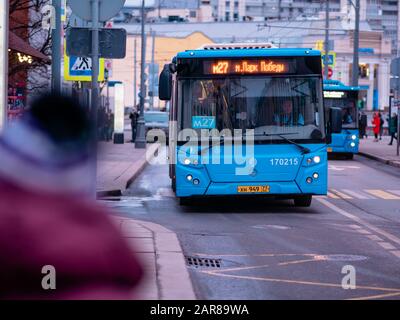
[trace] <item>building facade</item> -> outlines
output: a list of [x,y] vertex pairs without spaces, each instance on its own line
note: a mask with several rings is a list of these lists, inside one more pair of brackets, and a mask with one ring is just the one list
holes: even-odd
[[[284,21],[277,21],[266,27],[258,22],[220,22],[198,23],[155,23],[147,26],[147,32],[153,31],[156,35],[155,44],[155,60],[158,65],[158,70],[161,71],[164,64],[169,62],[176,53],[180,51],[198,48],[206,43],[271,42],[280,47],[294,47],[315,48],[318,42],[324,41],[324,20]],[[359,82],[366,90],[365,110],[383,109],[389,105],[390,85],[390,66],[392,47],[391,39],[386,36],[383,31],[374,31],[367,22],[363,21],[360,26],[360,77]],[[336,56],[336,63],[333,67],[333,78],[341,81],[347,84],[351,84],[351,75],[353,55],[353,44],[354,28],[339,18],[333,18],[330,23],[332,29],[330,36]],[[134,85],[134,74],[137,74],[136,92],[138,92],[139,78],[139,68],[137,64],[135,73],[133,65],[134,57],[132,49],[134,46],[133,39],[136,38],[137,44],[137,62],[140,58],[140,39],[138,35],[140,28],[137,24],[126,24],[118,26],[125,28],[130,36],[128,42],[128,54],[126,60],[114,61],[113,78],[118,79],[123,79],[131,89]],[[152,55],[152,42],[148,37],[146,60],[150,64]],[[133,90],[128,90],[127,97],[127,105],[134,105]]]

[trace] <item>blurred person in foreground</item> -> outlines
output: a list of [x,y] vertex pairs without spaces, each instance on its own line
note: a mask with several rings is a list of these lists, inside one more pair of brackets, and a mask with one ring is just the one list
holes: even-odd
[[[29,113],[18,123],[8,129],[0,139],[0,299],[133,299],[132,291],[142,277],[142,268],[129,247],[122,239],[118,230],[111,221],[107,210],[96,203],[90,196],[93,183],[91,177],[90,143],[92,134],[90,123],[85,112],[71,99],[55,95],[47,95],[38,99],[33,105]],[[56,290],[45,290],[41,287],[44,276],[41,269],[48,264],[56,269]]]

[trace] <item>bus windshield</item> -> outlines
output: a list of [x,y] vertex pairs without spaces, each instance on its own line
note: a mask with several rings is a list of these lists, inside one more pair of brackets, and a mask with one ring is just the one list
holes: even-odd
[[221,79],[180,79],[179,91],[181,111],[181,129],[199,129],[192,119],[210,119],[208,129],[216,129],[220,131],[227,129],[232,130],[239,129],[243,130],[254,129],[256,140],[270,140],[282,135],[292,140],[321,140],[325,138],[323,103],[320,77],[233,77]]
[[340,99],[336,98],[326,98],[325,103],[327,110],[333,107],[338,107],[342,109],[342,116],[343,128],[350,129],[358,129],[357,112],[357,99],[349,96]]

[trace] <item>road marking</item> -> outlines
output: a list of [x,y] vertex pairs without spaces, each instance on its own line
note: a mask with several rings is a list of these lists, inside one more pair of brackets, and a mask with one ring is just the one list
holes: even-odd
[[334,211],[354,221],[375,232],[400,245],[400,239],[397,237],[385,231],[378,227],[374,226],[360,218],[342,209],[331,203],[327,200],[326,199],[316,198],[317,201]]
[[[343,289],[341,284],[322,282],[305,281],[299,280],[282,279],[272,278],[255,277],[251,276],[245,276],[225,274],[217,271],[199,271],[201,272],[210,275],[224,277],[240,279],[252,280],[283,283],[308,285],[317,286],[328,287],[339,288]],[[384,291],[396,293],[398,295],[400,295],[400,289],[392,288],[375,287],[367,286],[363,286],[357,285],[357,289],[373,290],[380,291]]]
[[372,189],[365,190],[365,191],[377,197],[387,200],[400,200],[400,197],[392,194],[388,192],[381,190],[373,189]]
[[347,192],[345,193],[349,194],[358,199],[364,200],[367,199],[375,199],[374,197],[361,194],[361,193],[356,192],[352,190],[347,189],[343,189],[343,192]]
[[397,257],[400,258],[400,250],[391,250],[393,251],[389,251]]
[[331,189],[331,191],[341,198],[344,199],[353,199],[353,198],[335,189]]
[[390,192],[396,195],[399,195],[400,197],[400,190],[387,190]]
[[394,250],[397,248],[395,247],[391,244],[387,242],[378,242],[378,244],[386,250]]
[[383,242],[384,240],[376,235],[369,235],[367,236],[370,240],[375,241]]
[[360,169],[360,167],[356,166],[341,166],[333,165],[329,165],[329,170],[338,171],[343,171],[347,169]]
[[339,197],[331,192],[328,191],[328,197],[330,198],[337,199],[341,199]]
[[400,295],[400,291],[399,293],[391,293],[379,295],[369,296],[347,299],[350,300],[367,300],[383,298],[389,297],[398,296]]
[[368,231],[364,229],[357,229],[356,231],[361,234],[366,235],[370,235],[372,234]]

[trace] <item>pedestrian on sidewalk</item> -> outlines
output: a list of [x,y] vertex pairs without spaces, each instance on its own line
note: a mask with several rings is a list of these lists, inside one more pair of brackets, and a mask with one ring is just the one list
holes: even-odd
[[391,137],[391,141],[390,141],[389,145],[392,145],[395,138],[396,140],[398,139],[397,135],[398,127],[398,117],[396,113],[393,113],[392,117],[389,120],[388,118],[389,126],[389,133]]
[[110,219],[108,210],[95,203],[90,196],[93,183],[90,150],[96,149],[91,146],[93,135],[89,119],[84,111],[74,100],[56,95],[47,95],[34,102],[29,113],[25,115],[23,119],[6,130],[0,138],[0,257],[0,300],[21,300],[54,299],[58,300],[115,299],[131,299],[133,289],[142,277],[142,267]]
[[137,131],[137,127],[139,115],[138,111],[137,111],[139,106],[136,106],[136,108],[134,108],[130,114],[129,118],[130,118],[131,123],[132,135],[132,143],[135,143],[136,139]]
[[372,123],[374,135],[375,137],[374,142],[378,142],[379,141],[380,125],[380,118],[378,113],[376,112],[375,111],[373,118]]
[[384,126],[385,122],[381,113],[381,112],[378,113],[380,121],[379,134],[379,140],[382,140],[382,138],[384,130]]
[[366,131],[368,123],[367,115],[363,112],[362,112],[360,116],[359,124],[360,132],[360,138],[363,139],[364,139],[364,137],[368,138]]
[[107,113],[107,123],[106,128],[107,126],[106,137],[106,141],[108,142],[112,140],[114,131],[114,113],[111,113],[113,112],[109,110]]

